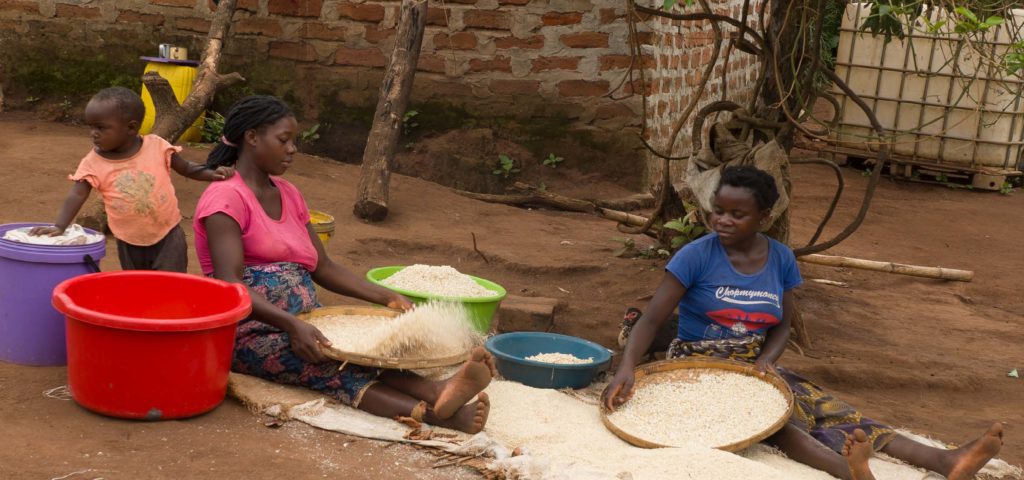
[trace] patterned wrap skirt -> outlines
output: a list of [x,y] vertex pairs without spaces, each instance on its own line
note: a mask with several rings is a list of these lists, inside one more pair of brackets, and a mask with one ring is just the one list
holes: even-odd
[[[777,372],[789,386],[794,396],[795,404],[794,412],[789,420],[789,424],[805,432],[837,453],[841,453],[847,437],[859,428],[865,432],[875,451],[881,450],[897,435],[894,429],[864,416],[853,407],[833,396],[812,382],[785,368],[777,367]],[[676,338],[669,345],[666,358],[679,358],[689,356],[702,356],[752,362],[760,355],[765,336],[756,334],[740,338],[689,342]],[[629,323],[630,318],[638,319],[640,315],[630,315],[628,310],[623,323]],[[628,337],[628,331],[623,336]]]
[[[291,350],[289,335],[280,329],[249,317],[239,324],[236,336],[232,367],[233,371],[266,379],[278,383],[301,386],[323,393],[346,405],[357,407],[365,391],[374,383],[381,370],[348,364],[340,371],[341,363],[333,360],[317,364],[306,362]],[[269,264],[248,266],[243,270],[243,282],[253,291],[261,295],[273,305],[293,315],[308,312],[319,306],[315,288],[309,271],[295,263],[282,262]]]

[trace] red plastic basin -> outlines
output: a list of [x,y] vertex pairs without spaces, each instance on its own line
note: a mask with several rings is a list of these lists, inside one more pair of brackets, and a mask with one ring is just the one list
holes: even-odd
[[207,412],[221,403],[225,396],[237,323],[251,312],[251,302],[246,287],[209,278],[177,273],[146,271],[119,271],[83,275],[60,283],[53,291],[53,306],[66,316],[69,389],[75,401],[89,410],[116,417],[149,420],[183,418]]

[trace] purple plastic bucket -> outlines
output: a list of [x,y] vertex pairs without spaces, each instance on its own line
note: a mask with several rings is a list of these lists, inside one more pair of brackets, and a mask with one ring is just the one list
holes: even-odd
[[93,272],[93,264],[87,257],[97,262],[105,255],[105,242],[84,245],[66,246],[52,246],[25,244],[1,239],[8,230],[49,224],[30,223],[0,224],[0,360],[18,364],[44,366],[65,365],[67,361],[65,338],[65,318],[51,304],[52,291],[57,284],[72,277]]

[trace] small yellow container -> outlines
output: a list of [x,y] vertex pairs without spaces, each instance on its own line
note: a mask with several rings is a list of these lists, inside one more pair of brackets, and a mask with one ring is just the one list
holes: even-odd
[[326,246],[333,235],[335,228],[335,218],[331,215],[321,211],[315,210],[309,210],[310,220],[314,230],[319,237],[322,243]]
[[[171,63],[166,63],[170,60],[150,57],[142,57],[148,60],[144,73],[155,71],[168,81],[179,103],[182,103],[192,90],[194,81],[197,74],[197,68],[193,66],[180,64],[185,62]],[[139,131],[144,135],[151,132],[155,119],[155,108],[150,94],[147,88],[143,85],[141,95],[145,108],[145,115]],[[200,115],[192,125],[180,136],[179,141],[184,142],[198,142],[202,140],[202,128],[204,121],[204,115]]]

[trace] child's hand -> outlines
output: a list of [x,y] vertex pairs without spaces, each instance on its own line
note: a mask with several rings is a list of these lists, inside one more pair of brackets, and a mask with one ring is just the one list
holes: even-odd
[[29,235],[36,236],[49,236],[53,237],[62,235],[64,233],[65,229],[54,226],[37,226],[29,230]]
[[235,174],[235,169],[231,167],[225,166],[221,166],[211,171],[213,180],[216,181],[225,180],[231,177]]

